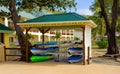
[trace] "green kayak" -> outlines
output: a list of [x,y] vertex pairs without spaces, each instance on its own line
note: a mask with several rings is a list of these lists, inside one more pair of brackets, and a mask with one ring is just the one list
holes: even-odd
[[31,62],[40,62],[48,60],[53,59],[53,56],[48,55],[44,55],[42,56],[31,56],[30,58]]

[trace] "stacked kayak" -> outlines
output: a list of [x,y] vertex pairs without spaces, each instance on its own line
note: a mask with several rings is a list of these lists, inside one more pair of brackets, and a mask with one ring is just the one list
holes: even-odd
[[35,44],[35,46],[56,46],[57,44],[57,42],[46,42],[48,43],[40,44]]
[[48,53],[53,52],[55,52],[60,48],[56,46],[55,47],[51,47],[43,48],[37,48],[33,47],[31,50],[32,54],[37,55],[44,54],[50,52]]
[[31,56],[30,58],[31,62],[40,62],[49,60],[53,59],[53,56],[51,55],[42,55],[40,56]]
[[32,47],[31,51],[33,55],[33,56],[30,57],[31,62],[39,62],[46,61],[52,59],[53,59],[53,55],[51,54],[50,53],[58,51],[59,47],[57,46],[57,42],[48,42],[44,44],[35,44],[33,48]]
[[68,53],[72,56],[68,57],[68,59],[67,59],[69,63],[78,62],[82,60],[82,50],[84,50],[80,47],[72,47],[74,48],[69,48],[68,50],[69,52]]
[[57,42],[46,42],[48,43],[41,44],[37,44],[33,45],[36,46],[32,48],[31,51],[33,55],[38,55],[45,54],[49,52],[50,53],[51,52],[55,52],[60,48],[57,46]]
[[73,55],[69,57],[68,56],[68,61],[69,63],[78,62],[82,60],[82,55]]
[[69,53],[81,53],[83,49],[81,48],[83,47],[72,47],[74,48],[70,48],[68,49]]

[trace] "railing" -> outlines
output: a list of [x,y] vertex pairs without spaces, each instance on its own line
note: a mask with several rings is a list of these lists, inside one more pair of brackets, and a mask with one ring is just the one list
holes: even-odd
[[4,56],[5,62],[7,60],[6,57],[9,56],[22,56],[24,55],[16,54],[8,54],[6,53],[8,49],[9,50],[21,50],[21,48],[6,48],[4,45]]

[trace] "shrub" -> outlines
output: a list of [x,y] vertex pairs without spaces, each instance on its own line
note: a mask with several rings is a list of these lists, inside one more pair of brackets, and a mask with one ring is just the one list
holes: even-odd
[[105,39],[105,41],[97,41],[96,44],[97,44],[99,48],[107,48],[108,43]]
[[120,44],[120,39],[117,39],[117,44]]

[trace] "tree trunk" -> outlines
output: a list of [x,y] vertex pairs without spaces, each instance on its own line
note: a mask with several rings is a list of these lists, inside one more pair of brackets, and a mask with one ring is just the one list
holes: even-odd
[[104,18],[106,24],[106,28],[108,39],[108,45],[107,54],[118,54],[119,52],[116,45],[116,35],[115,37],[116,27],[117,18],[118,10],[118,6],[119,0],[114,0],[114,2],[112,8],[112,21],[111,25],[109,21],[110,21],[108,18],[107,14],[105,10],[105,7],[104,0],[99,0],[100,5],[101,9],[101,13]]
[[[26,40],[25,35],[24,35],[22,30],[21,29],[17,24],[19,22],[19,18],[17,13],[15,4],[15,0],[9,0],[9,9],[11,13],[12,17],[12,18],[16,32],[16,35],[17,33],[19,43],[22,49],[21,53],[23,54],[21,55],[25,55],[26,51],[25,53],[26,45],[26,41],[25,43]],[[21,59],[23,61],[25,61],[25,56],[22,56]],[[30,42],[29,45],[31,45]],[[29,51],[29,53],[30,53],[30,52]]]
[[108,38],[109,44],[109,45],[108,49],[107,54],[118,54],[119,52],[118,48],[117,50],[116,39],[116,34],[115,36],[116,30],[116,24],[118,16],[118,6],[119,0],[114,0],[114,2],[112,8],[112,21],[110,29]]
[[117,48],[116,43],[115,30],[110,30],[108,36],[108,47],[107,54],[118,54],[119,52]]

